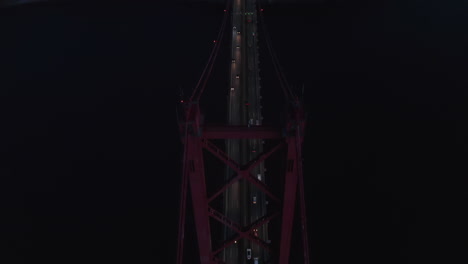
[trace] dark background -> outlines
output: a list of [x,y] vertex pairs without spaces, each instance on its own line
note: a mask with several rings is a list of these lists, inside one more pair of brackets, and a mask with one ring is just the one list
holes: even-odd
[[[179,86],[188,94],[194,86],[205,64],[219,28],[224,6],[209,4],[171,4],[160,1],[68,1],[64,3],[37,3],[0,8],[0,47],[1,149],[0,184],[1,188],[0,263],[174,263],[175,257],[182,151],[175,112]],[[305,180],[308,210],[312,263],[466,263],[466,186],[462,180],[466,175],[466,108],[468,23],[466,5],[459,1],[353,1],[349,0],[297,5],[276,5],[264,8],[273,43],[290,82],[295,86],[304,86],[309,116],[304,153]],[[281,101],[276,98],[280,90],[266,58],[261,64],[265,111],[271,115]],[[216,107],[224,108],[225,98],[219,91],[227,88],[227,81],[218,75],[210,84],[204,98]],[[218,68],[227,67],[227,60],[220,59]]]

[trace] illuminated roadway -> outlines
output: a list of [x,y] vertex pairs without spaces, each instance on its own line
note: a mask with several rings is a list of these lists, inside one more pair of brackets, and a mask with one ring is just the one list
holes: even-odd
[[[232,23],[229,29],[232,35],[231,48],[232,59],[231,63],[229,100],[228,105],[228,124],[233,125],[256,126],[262,123],[260,96],[260,80],[258,70],[257,19],[256,0],[233,0],[232,13]],[[243,179],[229,187],[225,193],[225,216],[243,226],[247,226],[266,214],[265,195]],[[268,256],[261,247],[246,238],[232,245],[224,251],[223,260],[228,264],[239,264],[254,263],[254,258],[258,258],[259,263],[263,263]],[[228,155],[241,164],[245,164],[263,151],[262,140],[245,139],[227,140],[226,146]],[[250,172],[265,183],[264,168],[263,163]],[[266,224],[255,233],[264,241],[268,241]],[[225,239],[229,239],[236,234],[227,227],[224,232]],[[227,168],[226,178],[234,177],[234,172]],[[247,259],[247,249],[251,249],[251,258]]]

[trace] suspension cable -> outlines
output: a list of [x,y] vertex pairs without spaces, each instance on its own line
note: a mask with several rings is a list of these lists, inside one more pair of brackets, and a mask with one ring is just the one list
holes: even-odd
[[263,14],[263,12],[261,12],[262,8],[260,2],[259,2],[258,6],[260,10],[259,15],[260,13],[260,21],[262,25],[262,29],[263,29],[266,41],[267,47],[269,51],[273,64],[276,73],[278,78],[284,95],[285,95],[286,99],[292,99],[295,97],[286,79],[286,77],[279,62],[278,58],[274,50],[269,32],[268,32]]
[[225,6],[223,19],[216,41],[215,39],[215,44],[210,55],[207,63],[199,79],[191,96],[189,101],[198,100],[201,96],[206,86],[206,84],[211,73],[221,45],[223,38],[226,26],[230,11],[230,4],[231,0],[227,0],[226,7]]
[[206,87],[208,80],[211,74],[217,57],[219,53],[219,49],[220,49],[225,30],[227,18],[229,16],[225,15],[224,20],[222,26],[220,39],[216,42],[216,45],[215,49],[216,49],[212,62],[210,66],[206,77],[204,81],[200,91],[196,98],[196,100],[199,100]]

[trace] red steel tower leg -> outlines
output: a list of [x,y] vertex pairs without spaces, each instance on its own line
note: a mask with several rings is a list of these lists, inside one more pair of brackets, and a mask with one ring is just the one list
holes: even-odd
[[187,172],[189,180],[192,199],[194,210],[195,225],[196,225],[200,259],[201,264],[209,264],[211,260],[211,236],[208,211],[208,203],[205,179],[205,174],[202,147],[199,137],[189,135],[187,141],[187,158],[188,164]]
[[302,170],[302,163],[298,163],[299,193],[300,197],[299,201],[301,214],[301,220],[302,238],[304,254],[304,263],[308,264],[309,262],[309,249],[308,240],[307,223],[306,210],[305,199],[304,184]]
[[[185,233],[185,220],[186,204],[186,200],[188,188],[188,176],[186,172],[186,165],[185,167],[186,162],[185,157],[183,161],[184,165],[184,166],[182,174],[182,183],[180,203],[179,221],[178,232],[178,239],[177,256],[176,263],[178,264],[182,264],[183,262],[183,253]],[[184,146],[187,147],[187,145]]]
[[298,160],[297,159],[296,138],[294,137],[287,140],[288,147],[287,154],[286,172],[285,179],[284,195],[283,208],[282,223],[281,232],[281,240],[280,247],[279,264],[289,264],[289,256],[291,244],[292,229],[293,225],[294,215],[297,184],[298,180],[297,169]]
[[298,181],[299,195],[299,200],[301,223],[303,250],[304,263],[307,264],[309,263],[309,252],[308,235],[307,226],[306,207],[305,198],[304,183],[302,161],[303,160],[302,156],[302,152],[303,134],[305,125],[304,123],[305,119],[303,111],[300,111],[295,114],[299,114],[298,118],[301,122],[301,129],[296,130],[297,158],[299,162],[297,164]]

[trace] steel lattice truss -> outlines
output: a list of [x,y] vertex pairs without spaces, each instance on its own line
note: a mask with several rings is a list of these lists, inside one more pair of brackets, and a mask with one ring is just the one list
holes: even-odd
[[[304,191],[303,184],[301,147],[303,139],[305,123],[305,117],[300,103],[296,104],[285,129],[260,126],[253,127],[227,126],[210,126],[201,123],[199,107],[196,102],[185,102],[187,120],[179,124],[185,148],[184,159],[183,183],[179,229],[179,242],[178,263],[182,263],[186,202],[186,198],[189,186],[192,199],[201,263],[225,263],[216,255],[240,239],[247,239],[275,255],[279,251],[276,262],[282,264],[289,263],[289,257],[294,216],[295,204],[299,204],[301,219],[302,238],[304,249],[304,261],[308,264],[308,250]],[[255,186],[263,192],[283,209],[264,216],[247,226],[241,226],[213,208],[210,203],[225,191],[229,186],[243,179]],[[269,150],[259,154],[256,158],[245,164],[238,164],[233,160],[210,140],[217,139],[234,139],[232,138],[280,139],[278,144]],[[252,175],[251,170],[266,160],[274,153],[285,148],[287,155],[287,165],[284,175],[284,194],[281,198],[274,194],[267,186]],[[206,183],[205,166],[203,150],[207,151],[216,157],[227,166],[236,172],[236,175],[215,192],[208,197]],[[276,217],[281,217],[281,240],[277,248],[253,235],[253,231]],[[227,240],[218,248],[212,248],[209,218],[214,219],[223,225],[228,227],[236,232],[237,236]]]
[[[185,232],[185,222],[187,207],[187,197],[190,193],[193,209],[200,259],[200,264],[231,263],[246,263],[244,259],[238,260],[235,252],[231,251],[229,257],[220,255],[231,249],[237,241],[248,242],[243,244],[244,250],[248,244],[258,246],[257,252],[268,252],[267,259],[262,259],[262,263],[289,264],[294,224],[298,224],[302,241],[303,263],[309,264],[309,253],[302,165],[302,149],[306,119],[302,102],[291,90],[285,78],[271,44],[267,39],[267,44],[287,106],[287,119],[281,127],[269,127],[257,122],[245,121],[250,111],[238,111],[243,102],[239,98],[259,99],[252,97],[252,91],[260,91],[258,69],[255,60],[245,60],[246,57],[256,58],[255,47],[257,13],[261,13],[263,9],[258,6],[258,10],[254,13],[255,0],[235,0],[233,4],[232,17],[233,28],[225,30],[230,13],[230,3],[228,2],[220,31],[207,65],[189,100],[181,100],[184,115],[179,123],[184,149],[177,260],[177,264],[183,264]],[[231,97],[238,107],[233,110],[236,115],[244,117],[235,120],[226,125],[216,126],[204,123],[199,103],[220,48],[225,31],[231,32],[232,38],[231,95],[236,91],[240,95]],[[213,205],[222,195],[226,196],[232,186],[241,181],[247,184],[266,197],[274,203],[273,210],[258,210],[256,215],[248,220],[245,216],[241,223],[226,214],[239,216],[239,211],[233,214],[230,208],[222,212]],[[255,156],[243,149],[242,159],[231,156],[236,152],[225,151],[214,142],[215,140],[227,142],[234,140],[245,140],[249,142],[268,140],[274,141],[276,145],[266,150],[262,148]],[[284,153],[284,166],[275,163],[268,169],[278,172],[280,178],[271,179],[283,183],[280,197],[268,184],[254,176],[256,170],[278,152]],[[205,153],[210,153],[234,174],[217,189],[209,194],[207,186],[214,186],[215,175],[211,175],[204,167],[213,165],[207,163]],[[273,242],[265,241],[255,233],[258,228],[267,227],[272,220],[280,221],[279,240]],[[213,246],[210,222],[216,222],[230,232],[220,244]],[[299,219],[295,219],[295,206],[300,210]],[[246,31],[244,41],[241,29]],[[244,78],[250,81],[239,82]],[[239,207],[232,206],[236,211]]]

